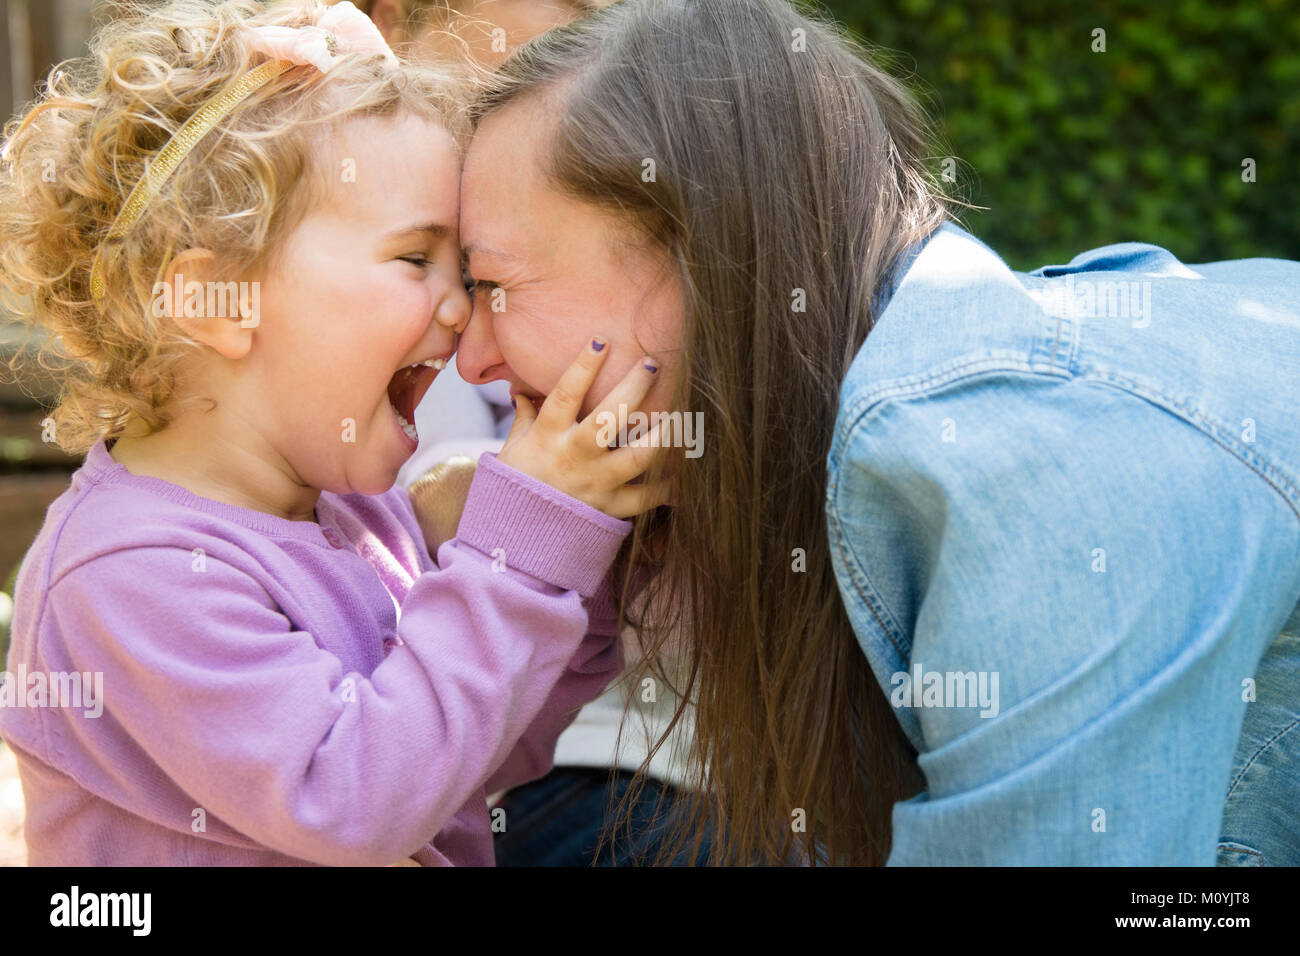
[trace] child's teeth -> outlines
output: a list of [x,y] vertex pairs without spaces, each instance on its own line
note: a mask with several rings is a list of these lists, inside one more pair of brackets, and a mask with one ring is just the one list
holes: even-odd
[[414,440],[418,440],[418,434],[414,425],[408,422],[400,412],[398,412],[394,405],[394,410],[400,426],[407,436]]
[[427,367],[431,367],[437,370],[443,370],[446,366],[446,361],[441,358],[436,358],[417,363],[414,367],[424,366]]

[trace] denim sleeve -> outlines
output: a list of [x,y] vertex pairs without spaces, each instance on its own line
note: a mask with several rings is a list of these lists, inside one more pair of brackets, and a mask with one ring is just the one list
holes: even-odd
[[829,464],[828,525],[839,585],[862,647],[918,752],[926,792],[894,806],[891,865],[1214,865],[1235,747],[1241,730],[1247,682],[1295,603],[1300,523],[1284,498],[1247,464],[1194,425],[1120,387],[1057,375],[987,371],[844,407]]

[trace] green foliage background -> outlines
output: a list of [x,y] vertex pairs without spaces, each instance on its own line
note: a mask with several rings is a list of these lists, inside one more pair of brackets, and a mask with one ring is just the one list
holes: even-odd
[[[962,212],[961,221],[1017,269],[1067,261],[1085,249],[1119,241],[1143,241],[1166,247],[1186,263],[1256,256],[1300,258],[1300,2],[1296,0],[1126,0],[1074,3],[998,0],[958,3],[947,0],[823,0],[808,7],[845,25],[883,55],[883,64],[927,97],[958,165],[958,195],[989,210]],[[1244,158],[1256,159],[1256,182],[1242,182]],[[1094,28],[1105,29],[1106,52],[1092,52]]]

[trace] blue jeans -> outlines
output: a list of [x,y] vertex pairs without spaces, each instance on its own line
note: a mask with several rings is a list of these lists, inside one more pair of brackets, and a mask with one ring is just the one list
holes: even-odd
[[1218,866],[1300,866],[1300,788],[1295,781],[1300,762],[1300,697],[1295,692],[1300,683],[1300,614],[1295,621],[1282,632],[1266,653],[1255,676],[1255,700],[1247,704],[1242,733],[1238,740],[1218,850]]
[[[494,837],[497,866],[610,866],[647,865],[653,861],[661,843],[673,801],[672,788],[648,779],[632,809],[632,836],[631,840],[618,810],[634,774],[617,770],[611,787],[611,772],[605,769],[558,767],[543,778],[509,791],[499,805],[506,810],[505,830]],[[610,795],[617,828],[601,848],[600,859],[595,858],[598,842],[608,817]],[[690,865],[689,844],[670,863],[675,866]],[[707,837],[695,865],[704,865],[710,849]],[[665,795],[658,821],[651,822],[661,793]]]

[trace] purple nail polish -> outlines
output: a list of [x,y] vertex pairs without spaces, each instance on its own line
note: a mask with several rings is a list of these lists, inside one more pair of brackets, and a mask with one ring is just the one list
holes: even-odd
[[599,352],[604,349],[606,344],[598,339],[592,339],[592,347],[594,351]]
[[658,373],[658,366],[652,364],[648,361],[643,362],[643,367],[648,371],[652,373]]

